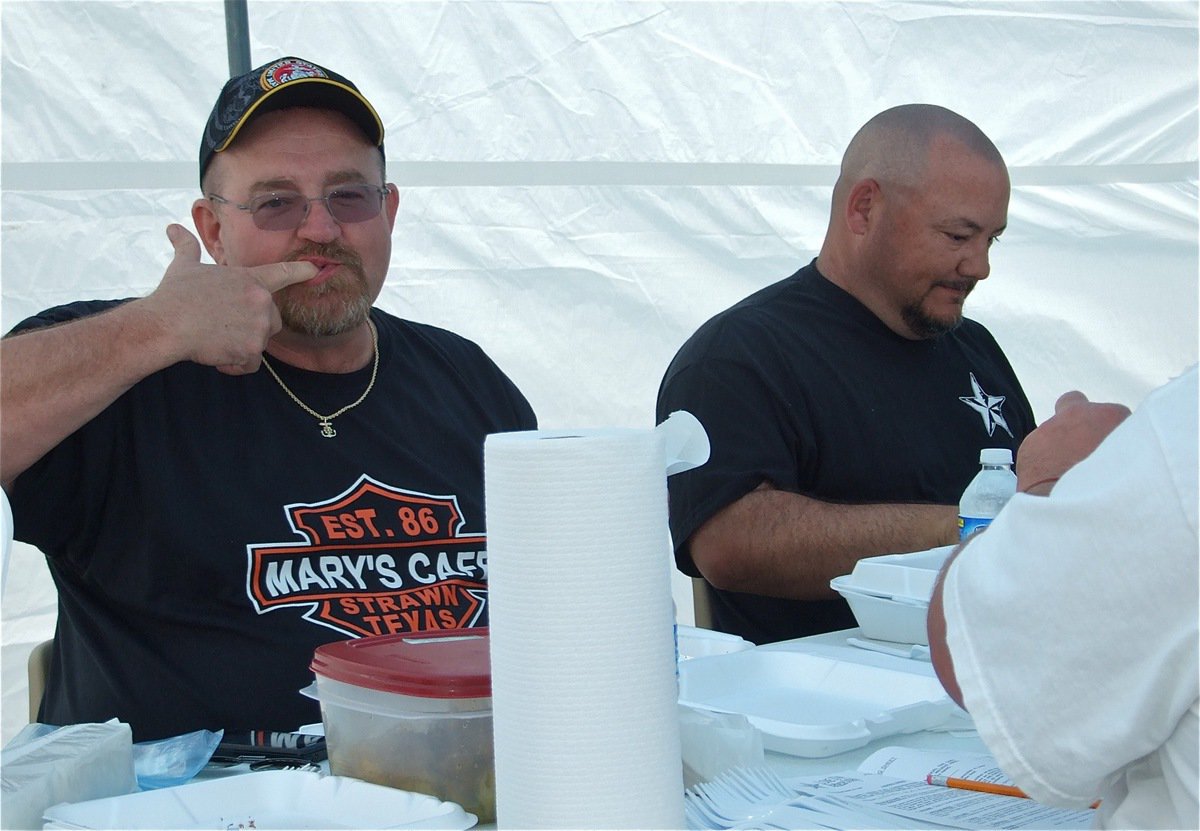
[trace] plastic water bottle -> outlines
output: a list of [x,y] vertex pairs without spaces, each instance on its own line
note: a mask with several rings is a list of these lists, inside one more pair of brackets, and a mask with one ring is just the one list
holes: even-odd
[[672,597],[672,625],[674,645],[675,665],[675,671],[677,686],[679,681],[679,665],[681,658],[680,656],[678,630],[677,605]]
[[965,539],[975,532],[987,526],[1016,491],[1017,478],[1012,469],[1012,451],[1006,448],[985,448],[980,451],[981,468],[962,494],[959,507],[959,539]]

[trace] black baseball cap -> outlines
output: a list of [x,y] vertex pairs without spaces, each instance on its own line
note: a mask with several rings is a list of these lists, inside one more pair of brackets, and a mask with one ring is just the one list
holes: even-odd
[[199,155],[199,169],[201,180],[214,155],[228,148],[243,127],[260,114],[287,107],[304,106],[335,110],[347,116],[361,129],[368,140],[383,150],[384,127],[376,111],[351,81],[332,71],[300,58],[289,56],[271,62],[226,82],[211,112],[202,136]]

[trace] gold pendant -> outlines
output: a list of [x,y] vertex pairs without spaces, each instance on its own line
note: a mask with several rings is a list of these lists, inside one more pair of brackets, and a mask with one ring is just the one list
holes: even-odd
[[326,438],[333,438],[338,434],[329,420],[323,420],[320,422],[321,432],[322,436]]

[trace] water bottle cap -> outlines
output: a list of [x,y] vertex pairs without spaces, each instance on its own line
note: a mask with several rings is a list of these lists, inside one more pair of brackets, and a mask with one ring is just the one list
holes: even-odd
[[1007,448],[985,448],[980,451],[980,464],[1001,465],[1011,465],[1013,460],[1011,450]]

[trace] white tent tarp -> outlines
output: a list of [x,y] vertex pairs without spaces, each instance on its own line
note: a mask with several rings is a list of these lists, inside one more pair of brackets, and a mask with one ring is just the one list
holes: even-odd
[[[1136,406],[1146,392],[1197,360],[1197,5],[1193,2],[402,2],[250,0],[251,64],[289,53],[306,57],[355,79],[386,121],[389,177],[402,188],[391,274],[379,304],[393,312],[453,329],[479,342],[526,392],[545,427],[649,426],[659,379],[675,350],[702,321],[751,291],[788,275],[814,257],[825,230],[830,190],[845,143],[866,118],[895,103],[922,101],[946,105],[979,123],[1007,157],[1014,185],[1008,230],[994,249],[992,277],[972,295],[968,313],[991,327],[1020,375],[1040,419],[1066,387]],[[80,298],[138,296],[154,288],[172,254],[162,228],[187,218],[195,195],[198,132],[227,73],[223,3],[54,0],[0,3],[2,108],[2,329],[43,307]],[[17,545],[3,599],[3,741],[25,722],[24,655],[53,629],[54,599],[37,552]],[[690,596],[681,579],[676,594],[685,622]]]

